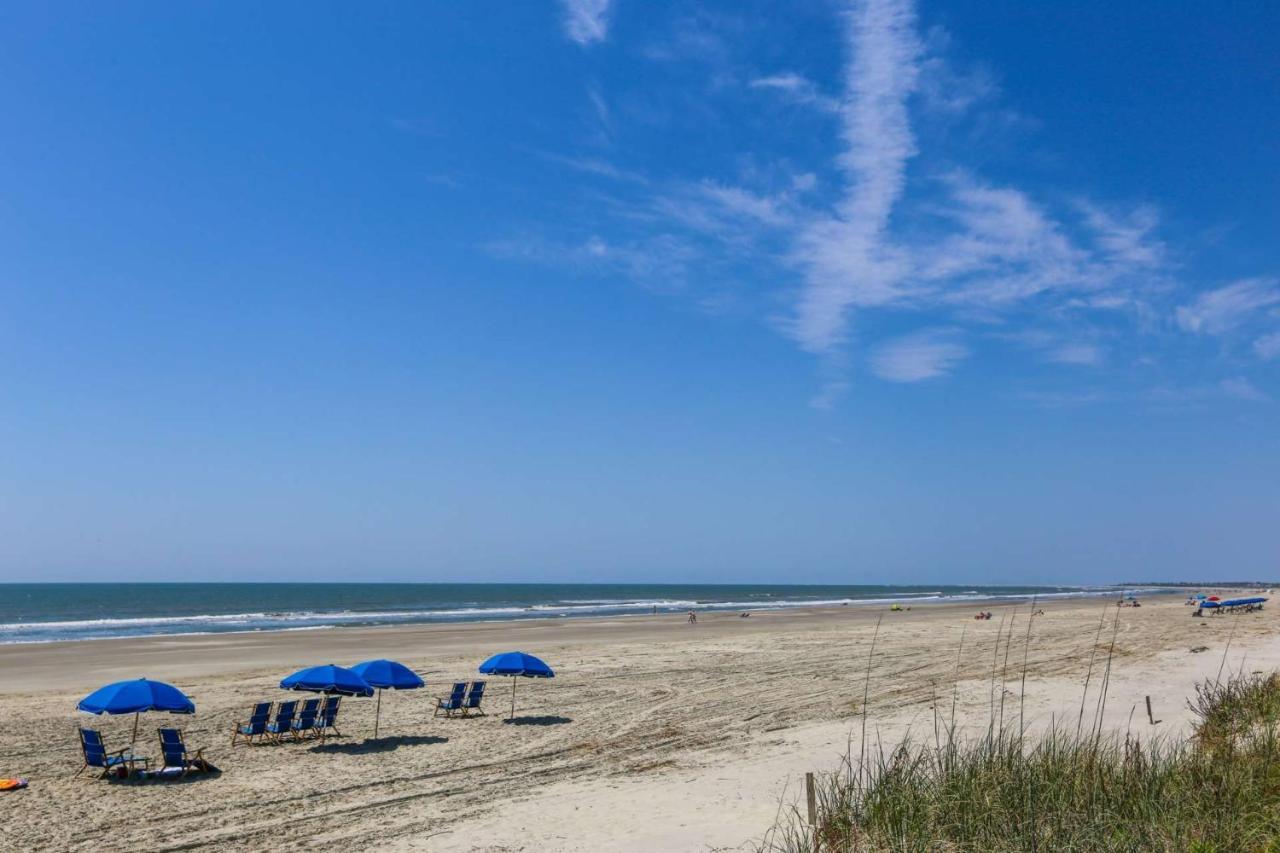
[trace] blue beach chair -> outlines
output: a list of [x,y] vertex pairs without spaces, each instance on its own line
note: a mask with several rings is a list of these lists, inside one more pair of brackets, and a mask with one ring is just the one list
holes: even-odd
[[85,763],[77,772],[77,776],[89,767],[102,769],[100,779],[112,774],[122,775],[125,779],[133,775],[140,766],[145,769],[148,763],[148,758],[133,755],[129,750],[107,751],[98,731],[82,727],[78,729],[80,742]]
[[231,746],[235,745],[238,738],[244,739],[247,743],[252,743],[255,736],[260,741],[268,736],[267,728],[271,713],[273,702],[263,702],[255,705],[247,723],[243,722],[237,722],[233,730],[231,740]]
[[436,707],[432,716],[438,716],[442,712],[448,717],[462,710],[467,687],[467,682],[458,682],[453,685],[450,696],[446,698],[436,697]]
[[296,699],[279,703],[276,708],[274,721],[268,724],[266,733],[278,743],[285,734],[291,733],[297,704]]
[[186,747],[181,731],[173,728],[158,728],[163,762],[162,767],[148,775],[163,778],[182,778],[193,771],[206,771],[214,769],[203,759],[203,748],[192,751]]
[[299,740],[308,735],[318,735],[317,726],[317,719],[319,715],[320,698],[306,699],[297,716],[292,722],[291,733],[295,740]]
[[483,699],[486,683],[485,681],[473,681],[471,684],[461,711],[464,717],[473,714],[480,716],[486,716],[485,712],[481,708],[481,703]]
[[317,726],[322,738],[327,737],[330,732],[341,737],[341,733],[336,724],[336,719],[340,706],[341,696],[327,696],[324,702],[317,722]]

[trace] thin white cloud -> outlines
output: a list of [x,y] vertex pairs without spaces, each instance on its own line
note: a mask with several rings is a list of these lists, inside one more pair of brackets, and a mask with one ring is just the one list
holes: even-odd
[[904,259],[884,241],[893,209],[903,193],[907,160],[916,152],[906,103],[916,84],[920,46],[914,29],[915,13],[908,0],[867,0],[853,4],[846,17],[846,40],[851,59],[845,73],[845,94],[840,106],[844,149],[838,161],[847,185],[845,195],[833,215],[816,218],[798,236],[797,260],[805,269],[805,284],[789,330],[806,350],[827,354],[843,342],[847,314],[851,307],[889,304],[897,297],[897,284],[906,270]]
[[945,28],[936,25],[929,29],[924,38],[925,54],[921,64],[919,89],[923,106],[932,113],[953,116],[961,115],[980,103],[994,99],[999,93],[1000,88],[992,71],[980,65],[961,71],[948,56],[951,51],[951,36]]
[[795,72],[784,72],[751,80],[748,85],[752,88],[771,91],[791,102],[799,105],[812,107],[821,111],[831,113],[840,113],[842,103],[837,99],[823,94],[811,80]]
[[1121,216],[1115,215],[1086,200],[1079,202],[1086,222],[1092,229],[1099,247],[1108,257],[1125,264],[1139,266],[1158,266],[1164,261],[1165,245],[1154,237],[1154,233],[1159,224],[1159,214],[1153,206],[1143,205]]
[[1059,364],[1093,366],[1100,364],[1103,360],[1103,352],[1101,348],[1093,344],[1085,343],[1070,343],[1055,347],[1047,352],[1049,360]]
[[548,160],[580,172],[638,184],[649,184],[648,179],[639,173],[623,169],[604,159],[593,157],[585,157],[567,156],[544,152],[539,154]]
[[564,32],[569,39],[585,47],[605,40],[608,34],[611,0],[561,0]]
[[1237,399],[1254,402],[1263,402],[1269,400],[1268,396],[1248,380],[1242,377],[1235,377],[1222,380],[1219,386],[1224,395]]
[[1183,329],[1192,332],[1220,335],[1230,331],[1245,323],[1261,309],[1280,304],[1280,283],[1274,278],[1248,278],[1201,294],[1193,303],[1177,308],[1176,320]]
[[1265,360],[1269,360],[1280,358],[1280,332],[1274,332],[1257,338],[1253,343],[1253,349],[1258,358]]
[[968,350],[954,339],[954,334],[948,330],[925,330],[897,338],[879,346],[872,352],[869,362],[870,369],[877,376],[888,381],[899,382],[914,382],[942,376],[950,372],[962,360],[968,356]]

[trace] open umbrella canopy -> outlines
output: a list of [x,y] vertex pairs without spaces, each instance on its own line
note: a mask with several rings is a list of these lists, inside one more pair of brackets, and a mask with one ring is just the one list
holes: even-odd
[[301,670],[283,679],[280,683],[280,687],[287,690],[297,690],[349,696],[373,696],[374,690],[361,676],[349,669],[330,664]]
[[142,678],[113,683],[102,687],[82,699],[77,705],[78,710],[88,713],[115,715],[157,711],[181,714],[195,714],[195,705],[183,692],[169,684]]
[[398,662],[382,659],[360,662],[350,669],[371,686],[378,689],[378,701],[375,716],[374,738],[378,736],[380,716],[381,689],[414,689],[423,687],[425,683],[422,678],[406,666]]
[[554,673],[551,667],[537,657],[518,651],[496,654],[480,665],[479,670],[483,674],[544,678],[554,678]]
[[351,671],[355,673],[373,688],[400,690],[422,688],[425,684],[424,680],[406,666],[398,662],[382,659],[362,662],[351,667]]

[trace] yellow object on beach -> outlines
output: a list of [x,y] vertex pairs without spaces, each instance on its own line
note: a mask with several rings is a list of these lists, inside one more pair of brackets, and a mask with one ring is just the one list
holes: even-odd
[[895,603],[890,606],[890,611],[899,611],[903,609],[900,604]]

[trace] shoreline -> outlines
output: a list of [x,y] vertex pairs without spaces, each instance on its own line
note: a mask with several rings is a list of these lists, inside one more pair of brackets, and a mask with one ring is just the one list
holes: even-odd
[[[314,619],[351,618],[353,624],[325,624],[219,630],[200,630],[146,633],[104,637],[67,637],[47,639],[21,639],[0,641],[0,651],[8,647],[135,640],[275,634],[288,632],[372,630],[394,628],[449,628],[475,624],[499,624],[550,621],[564,623],[582,620],[682,617],[691,609],[702,615],[718,615],[748,612],[755,616],[805,610],[888,607],[894,604],[910,607],[1017,605],[1035,600],[1043,602],[1100,599],[1135,591],[1146,598],[1181,594],[1166,586],[1128,586],[1102,589],[1082,588],[1078,591],[1062,592],[1060,587],[1045,587],[1050,592],[966,596],[926,593],[920,598],[885,596],[873,598],[773,604],[762,602],[707,602],[687,608],[659,607],[657,612],[592,612],[576,614],[557,613],[548,605],[538,605],[525,610],[547,609],[545,614],[510,616],[495,618],[438,618],[362,623],[358,612],[315,613]],[[152,616],[156,622],[214,620],[270,615],[269,614],[204,614],[196,616]],[[49,625],[83,624],[73,620],[65,621],[7,623],[31,629]],[[82,620],[97,623],[112,620]],[[636,608],[647,608],[648,604],[638,604]],[[138,621],[146,621],[149,617],[136,617]]]
[[[858,614],[850,623],[864,622],[874,614],[943,613],[995,607],[1011,610],[1031,605],[1032,597],[1021,600],[999,599],[918,602],[892,612],[882,603],[767,608],[751,612],[750,619],[742,619],[738,610],[700,610],[697,625],[688,625],[684,611],[653,614],[615,614],[359,626],[320,626],[300,628],[153,635],[0,644],[0,695],[30,693],[32,689],[93,688],[116,677],[165,677],[179,681],[207,675],[223,676],[271,665],[300,667],[321,662],[340,662],[353,647],[371,651],[362,657],[393,657],[406,645],[428,644],[446,654],[459,654],[474,650],[479,659],[489,656],[479,650],[542,643],[589,643],[606,632],[610,640],[680,641],[684,634],[654,633],[696,630],[732,635],[805,626],[819,619]],[[1070,596],[1036,599],[1044,607],[1098,603],[1101,596]],[[73,662],[84,657],[95,662],[81,674],[74,674]],[[1152,603],[1181,598],[1180,594],[1164,593],[1145,596]]]

